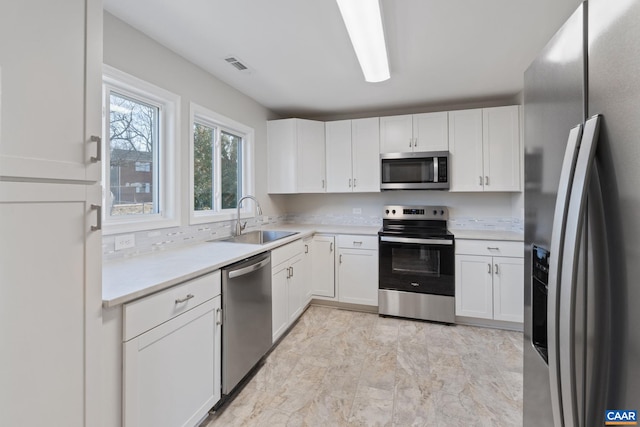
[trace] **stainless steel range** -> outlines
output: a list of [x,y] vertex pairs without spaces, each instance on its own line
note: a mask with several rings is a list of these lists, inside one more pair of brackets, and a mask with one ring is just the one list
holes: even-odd
[[447,230],[448,208],[440,206],[385,206],[383,214],[383,227],[379,234],[379,314],[450,323],[455,322],[455,285],[454,236]]

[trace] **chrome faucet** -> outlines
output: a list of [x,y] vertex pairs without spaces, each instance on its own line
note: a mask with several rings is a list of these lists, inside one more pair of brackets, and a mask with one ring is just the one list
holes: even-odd
[[250,195],[246,195],[241,198],[238,202],[237,207],[236,235],[237,236],[241,235],[242,230],[244,230],[246,226],[246,221],[241,225],[240,218],[240,208],[243,200],[247,199],[251,199],[255,202],[257,210],[257,215],[262,215],[262,210],[258,201],[255,197]]

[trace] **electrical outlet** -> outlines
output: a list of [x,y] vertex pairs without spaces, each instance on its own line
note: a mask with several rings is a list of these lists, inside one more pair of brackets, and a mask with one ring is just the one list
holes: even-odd
[[135,246],[135,235],[133,234],[126,234],[128,235],[124,235],[116,236],[115,241],[115,249],[116,251],[133,247]]
[[352,213],[358,215],[362,214],[362,209],[360,208],[353,208],[352,211]]

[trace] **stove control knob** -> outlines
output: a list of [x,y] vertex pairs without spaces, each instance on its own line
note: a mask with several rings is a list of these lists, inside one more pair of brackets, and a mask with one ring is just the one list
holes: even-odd
[[440,210],[440,215],[444,215],[444,210]]
[[433,210],[433,214],[434,216],[437,215],[437,210]]
[[389,210],[388,209],[384,211],[386,212],[384,213],[389,214]]
[[395,214],[396,212],[395,208],[393,211],[392,209],[392,214]]

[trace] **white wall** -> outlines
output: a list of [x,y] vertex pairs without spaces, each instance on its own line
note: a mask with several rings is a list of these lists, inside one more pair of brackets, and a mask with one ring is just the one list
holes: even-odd
[[315,215],[351,215],[354,208],[361,208],[363,216],[382,216],[382,206],[390,204],[423,205],[443,205],[449,207],[450,218],[473,217],[512,217],[513,207],[513,198],[518,197],[520,193],[453,193],[437,191],[421,191],[387,191],[379,193],[337,194],[321,194],[287,195],[275,196],[282,204],[287,213]]
[[189,194],[185,190],[189,177],[188,158],[190,123],[189,125],[189,103],[194,102],[216,112],[255,129],[255,194],[258,198],[265,214],[272,215],[283,213],[267,194],[267,164],[260,159],[266,159],[267,154],[266,147],[267,142],[266,121],[277,117],[270,111],[252,99],[166,48],[132,27],[105,11],[104,16],[104,63],[177,94],[181,97],[181,125],[179,145],[180,149],[180,175],[182,192],[180,205],[182,209],[182,224],[187,225],[189,216]]

